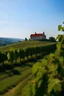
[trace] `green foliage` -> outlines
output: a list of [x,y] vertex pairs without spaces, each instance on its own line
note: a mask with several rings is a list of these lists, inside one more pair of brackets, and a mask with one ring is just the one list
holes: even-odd
[[25,42],[26,41],[29,39],[25,38]]
[[28,48],[29,47],[42,46],[44,46],[54,44],[53,42],[46,42],[34,41],[23,41],[21,42],[20,42],[8,45],[9,46],[4,46],[0,47],[0,51],[2,52],[6,52],[9,51],[10,46],[11,47],[15,49],[22,49],[26,47]]
[[62,27],[62,31],[64,32],[64,27]]
[[58,31],[61,31],[62,27],[62,25],[58,25]]
[[64,22],[63,23],[64,25]]
[[[43,62],[37,62],[34,66],[33,64],[32,72],[34,76],[33,82],[34,80],[33,84],[34,82],[35,86],[33,86],[35,91],[33,91],[34,95],[32,95],[33,96],[61,96],[62,92],[62,87],[64,90],[64,85],[63,87],[64,83],[64,78],[63,80],[64,76],[63,74],[64,72],[64,35],[58,35],[56,39],[58,40],[57,44],[56,45],[56,49],[53,55],[52,52],[45,60],[45,58],[41,61]],[[42,50],[42,48],[45,50],[45,48],[42,47],[37,50],[38,48],[37,46],[36,51],[36,53],[39,52],[43,51]],[[60,26],[59,24],[58,29],[60,32],[61,30],[64,31],[64,26],[63,28],[61,24]],[[30,86],[29,85],[30,95],[25,95],[27,96],[31,96],[31,93],[32,93],[32,90]],[[37,95],[38,91],[42,92],[42,94],[40,95],[40,93],[38,94]],[[43,86],[42,84],[43,82]],[[43,91],[44,89],[44,93]],[[63,23],[64,25],[64,22]],[[26,91],[27,93],[27,90]]]
[[[9,49],[7,52],[4,53],[0,52],[0,63],[3,63],[4,64],[4,61],[8,60],[12,65],[14,62],[17,63],[18,60],[18,57],[20,59],[20,62],[21,62],[21,59],[24,59],[26,56],[28,60],[27,61],[29,60],[28,58],[30,55],[33,60],[36,60],[36,58],[37,58],[45,54],[44,53],[50,53],[50,51],[53,52],[56,49],[56,44],[46,45],[46,46],[39,46],[37,47],[37,46],[36,47],[34,46],[34,47],[28,47],[28,48],[27,47],[23,49],[15,49],[11,47]],[[62,46],[63,49],[63,46]],[[25,61],[26,61],[26,60]]]
[[8,59],[7,58],[6,53],[0,52],[0,63],[2,63],[3,64],[3,68],[4,66],[4,61]]
[[[4,79],[0,81],[0,95],[2,96],[2,92],[3,93],[10,88],[11,88],[19,83],[19,81],[23,80],[23,79],[31,73],[31,68],[28,69],[30,70],[26,70],[22,72],[22,70],[20,70],[20,75],[14,75],[10,77]],[[22,73],[22,74],[21,75],[21,73]]]
[[[55,52],[54,53],[53,55],[52,53],[47,56],[47,58],[44,58],[41,62],[37,62],[37,63],[33,65],[32,70],[33,77],[34,77],[30,83],[29,81],[29,84],[24,87],[20,95],[23,96],[60,96],[61,93],[63,88],[64,88],[64,73],[63,75],[64,71],[64,35],[58,35],[56,39],[59,41],[55,44],[57,45],[53,44],[55,45],[48,45],[47,47],[45,46],[41,46],[31,47],[25,48],[21,50],[22,49],[15,50],[11,48],[7,55],[8,59],[12,62],[18,58],[19,57],[26,60],[24,61],[27,61],[28,57],[30,60],[31,56],[34,60],[35,58],[36,60],[37,54],[43,54],[43,51],[50,52],[50,51],[55,49],[56,48]],[[63,27],[61,26],[63,25],[59,25],[58,28],[59,32],[60,30],[64,31]],[[40,92],[40,94],[37,93]]]
[[22,93],[21,95],[24,96],[34,96],[36,91],[35,88],[36,84],[35,83],[31,83],[27,85],[23,88]]
[[49,79],[48,83],[49,81],[48,86],[48,93],[49,95],[52,91],[52,89],[55,93],[60,92],[61,92],[61,86],[62,88],[60,80],[52,78],[50,79]]
[[18,54],[17,50],[13,50],[13,55],[15,62],[16,64],[17,62]]
[[13,51],[9,51],[11,52],[8,52],[7,57],[9,62],[10,61],[12,64],[14,62],[14,58]]
[[53,37],[49,37],[49,40],[52,42],[56,42],[56,39]]

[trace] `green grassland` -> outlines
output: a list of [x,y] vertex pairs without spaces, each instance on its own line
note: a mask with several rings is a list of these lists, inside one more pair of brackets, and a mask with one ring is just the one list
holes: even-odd
[[18,49],[24,49],[22,48],[28,47],[39,46],[43,46],[51,44],[54,44],[56,42],[46,42],[42,41],[44,42],[40,41],[24,41],[20,42],[12,44],[5,46],[0,47],[0,51],[4,52],[8,51],[10,47],[12,47],[16,49],[20,48]]

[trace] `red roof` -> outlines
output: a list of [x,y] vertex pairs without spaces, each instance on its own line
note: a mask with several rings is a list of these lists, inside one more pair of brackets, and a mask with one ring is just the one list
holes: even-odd
[[40,34],[34,33],[36,34],[31,34],[30,37],[36,37],[45,36],[45,34],[43,33],[38,33]]

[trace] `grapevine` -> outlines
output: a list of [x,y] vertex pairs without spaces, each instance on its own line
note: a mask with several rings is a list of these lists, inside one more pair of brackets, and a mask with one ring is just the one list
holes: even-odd
[[[26,95],[27,96],[64,96],[63,94],[64,90],[63,92],[64,88],[64,34],[62,35],[58,35],[56,39],[57,39],[56,45],[56,49],[54,53],[52,55],[52,53],[48,56],[47,60],[46,58],[41,61],[43,62],[37,62],[37,63],[33,65],[32,72],[34,76],[33,80],[28,84],[32,86],[28,86],[28,85],[25,87],[31,91],[26,92],[28,91],[26,90],[25,89]],[[61,31],[61,29],[63,33],[64,31],[64,27],[61,26],[63,25],[59,25],[58,27],[58,31]],[[21,96],[25,96],[24,93],[22,93],[23,95]]]

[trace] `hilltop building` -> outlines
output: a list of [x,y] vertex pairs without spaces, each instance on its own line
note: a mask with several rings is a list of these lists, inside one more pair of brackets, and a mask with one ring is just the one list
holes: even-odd
[[44,32],[42,33],[36,33],[35,31],[35,34],[31,34],[30,37],[31,40],[41,40],[46,39],[46,36]]

